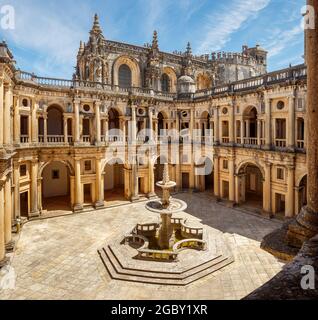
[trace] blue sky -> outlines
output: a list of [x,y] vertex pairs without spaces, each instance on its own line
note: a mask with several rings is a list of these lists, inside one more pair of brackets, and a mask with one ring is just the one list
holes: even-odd
[[0,28],[0,39],[5,39],[13,52],[19,68],[44,76],[64,78],[70,78],[74,70],[80,40],[87,41],[88,33],[91,28],[94,13],[99,13],[100,21],[106,39],[120,41],[140,45],[151,41],[153,29],[159,32],[159,46],[162,51],[171,52],[175,50],[184,51],[188,41],[191,42],[193,53],[198,54],[208,53],[214,51],[240,51],[243,44],[253,46],[257,43],[269,51],[268,71],[287,67],[290,63],[294,65],[303,62],[303,31],[301,27],[301,9],[306,0],[147,0],[4,0],[0,0],[0,7],[6,4],[12,4],[15,9],[15,30],[4,30]]

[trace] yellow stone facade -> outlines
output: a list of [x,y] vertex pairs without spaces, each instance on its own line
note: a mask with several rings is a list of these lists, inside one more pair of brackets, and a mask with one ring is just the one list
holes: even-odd
[[[158,49],[156,36],[151,46],[145,48],[119,44],[103,39],[96,17],[89,44],[81,44],[77,60],[77,71],[72,80],[42,78],[16,69],[12,54],[5,43],[1,43],[0,78],[0,261],[4,261],[5,253],[12,245],[12,230],[17,231],[21,219],[28,219],[42,215],[61,206],[77,212],[89,207],[100,208],[106,206],[118,196],[131,201],[155,196],[155,182],[161,178],[163,162],[170,162],[170,177],[177,182],[177,190],[207,191],[220,200],[228,200],[231,204],[246,206],[270,215],[295,216],[306,201],[306,66],[299,66],[265,74],[259,56],[252,58],[245,52],[244,59],[251,59],[251,64],[237,60],[237,65],[247,68],[250,76],[227,83],[217,82],[220,64],[203,60],[193,56],[188,48],[184,55],[168,54],[162,58]],[[193,160],[193,150],[197,147],[202,148],[202,156],[213,165],[213,172],[206,176],[195,174],[201,166]],[[191,138],[183,138],[179,148],[175,148],[181,137],[172,135],[167,144],[163,144],[162,129],[175,130],[189,129]],[[136,151],[143,147],[146,140],[153,143],[146,145],[145,159],[139,160]],[[157,152],[161,148],[167,148],[165,157],[159,164]],[[185,86],[195,86],[195,91],[182,91],[181,80]],[[150,129],[154,132],[144,136],[142,129]],[[145,65],[141,60],[146,51],[148,61]],[[180,161],[172,163],[171,158],[180,155]],[[182,157],[183,151],[188,151],[189,157]],[[199,139],[193,132],[203,132]],[[233,60],[234,56],[228,56],[226,61]],[[223,57],[213,58],[222,62]],[[120,129],[120,133],[111,130]]]

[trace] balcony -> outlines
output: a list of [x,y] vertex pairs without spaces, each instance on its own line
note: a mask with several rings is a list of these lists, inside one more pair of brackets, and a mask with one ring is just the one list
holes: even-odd
[[21,134],[20,139],[21,144],[25,144],[29,143],[29,135],[22,135]]
[[222,137],[222,143],[227,144],[231,141],[230,140],[229,137]]
[[91,139],[90,135],[83,135],[82,139],[83,143],[91,143]]
[[286,148],[286,139],[275,139],[275,146],[279,148]]
[[244,144],[249,145],[258,145],[258,139],[256,138],[244,138]]
[[296,144],[298,149],[305,149],[305,141],[303,140],[297,140],[297,144]]
[[47,143],[50,144],[64,144],[65,140],[64,135],[48,135],[47,138]]

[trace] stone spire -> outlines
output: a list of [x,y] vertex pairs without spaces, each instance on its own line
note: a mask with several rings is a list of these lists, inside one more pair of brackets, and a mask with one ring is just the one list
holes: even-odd
[[80,47],[79,48],[78,55],[81,55],[84,51],[84,45],[83,41],[80,41]]
[[154,50],[158,50],[159,49],[158,42],[158,35],[156,29],[153,33],[152,49]]
[[91,33],[98,35],[102,34],[102,32],[99,22],[99,18],[97,14],[95,14],[94,19],[94,23],[92,29],[90,33],[93,34]]
[[192,54],[192,50],[190,42],[187,43],[186,54],[189,56],[193,55]]

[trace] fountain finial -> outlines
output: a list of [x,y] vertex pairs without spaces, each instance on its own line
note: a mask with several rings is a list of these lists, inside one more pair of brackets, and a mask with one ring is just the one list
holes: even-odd
[[163,179],[163,184],[168,184],[170,181],[169,174],[169,170],[168,163],[166,163],[164,164]]

